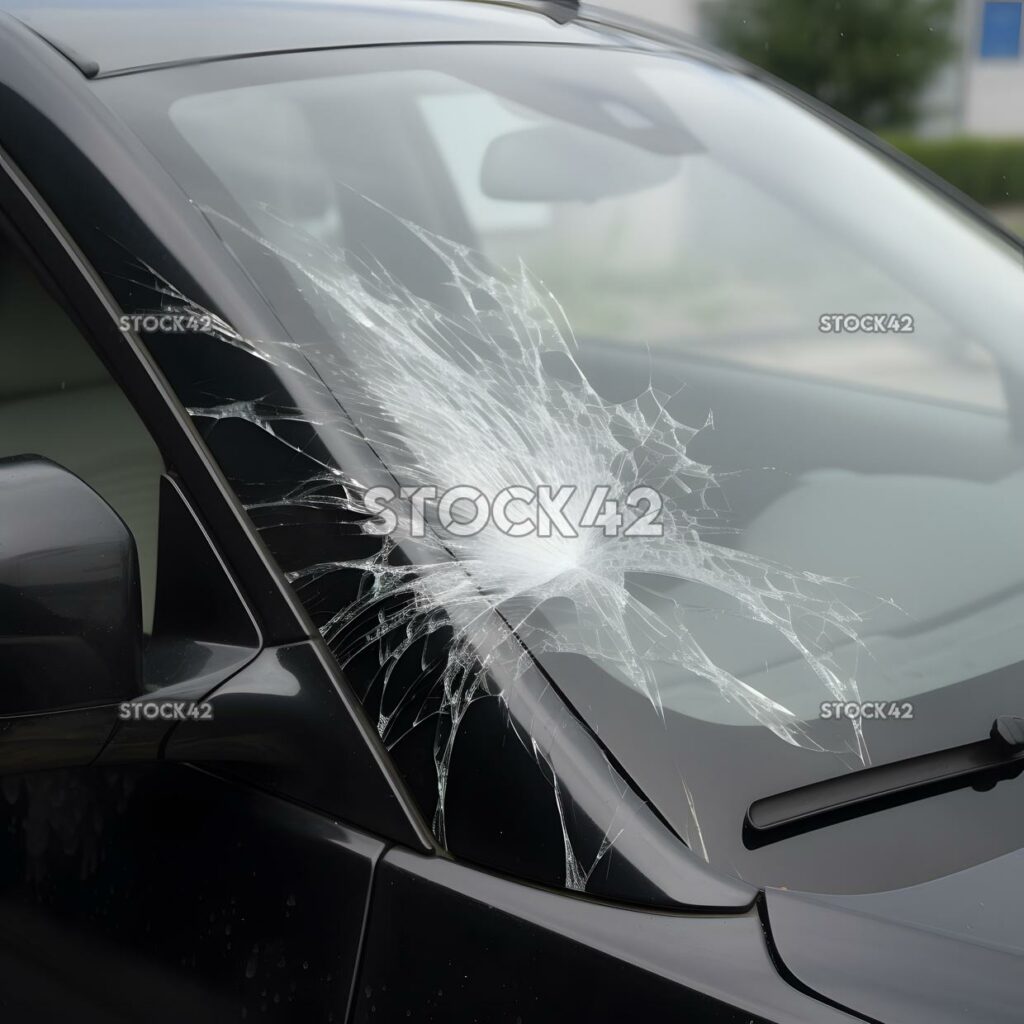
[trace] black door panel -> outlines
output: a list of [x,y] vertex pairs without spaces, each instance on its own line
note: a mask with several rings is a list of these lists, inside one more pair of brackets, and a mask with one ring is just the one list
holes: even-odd
[[387,853],[376,872],[371,917],[353,1017],[354,1024],[407,1021],[443,1024],[555,1024],[580,1021],[621,1024],[625,1021],[733,1024],[841,1024],[851,1017],[789,987],[773,967],[756,909],[729,915],[647,913],[523,885],[438,858],[423,857],[396,848]]
[[65,1018],[81,1021],[200,1022],[251,1020],[290,1022],[344,1021],[374,867],[384,845],[305,809],[185,765],[55,771],[4,779],[0,818],[0,1019],[11,1024]]

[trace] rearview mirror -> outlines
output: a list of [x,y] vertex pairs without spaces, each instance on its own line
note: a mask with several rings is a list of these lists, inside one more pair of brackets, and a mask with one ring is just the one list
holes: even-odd
[[111,703],[135,696],[140,692],[142,638],[139,572],[134,540],[125,524],[102,498],[73,473],[37,455],[0,459],[0,715],[28,714],[81,705]]
[[486,196],[496,199],[527,202],[591,201],[640,191],[670,180],[679,171],[681,156],[677,153],[658,153],[612,136],[570,124],[552,123],[515,131],[495,138],[486,151],[481,172],[481,189]]

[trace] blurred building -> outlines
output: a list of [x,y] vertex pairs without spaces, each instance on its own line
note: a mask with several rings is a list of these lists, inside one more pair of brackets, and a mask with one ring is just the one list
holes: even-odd
[[987,2],[980,0],[962,0],[961,36],[962,40],[961,74],[956,91],[960,106],[954,113],[954,127],[976,134],[1024,134],[1024,4],[1018,0]]
[[[979,135],[1003,135],[1024,136],[1024,0],[959,0],[957,18],[958,56],[928,91],[921,130],[930,134],[965,133]],[[718,0],[597,0],[605,5],[669,25],[697,36],[707,35],[706,8]]]

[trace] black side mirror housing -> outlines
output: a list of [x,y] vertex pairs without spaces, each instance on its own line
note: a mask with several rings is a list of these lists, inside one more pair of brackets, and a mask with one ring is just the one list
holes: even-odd
[[0,715],[31,714],[79,706],[113,703],[139,695],[142,678],[142,629],[139,569],[134,539],[125,524],[102,498],[73,473],[38,455],[0,459]]

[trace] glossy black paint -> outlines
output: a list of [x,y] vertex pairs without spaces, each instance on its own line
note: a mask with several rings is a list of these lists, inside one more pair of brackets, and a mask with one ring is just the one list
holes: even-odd
[[145,765],[128,770],[96,768],[4,777],[0,816],[0,1019],[13,1024],[71,1019],[89,1024],[136,1021],[148,1024],[223,1024],[234,1021],[343,1022],[355,972],[373,865],[384,846],[318,814],[187,767]]
[[167,760],[205,764],[225,774],[339,818],[358,821],[367,830],[419,849],[428,848],[409,825],[396,793],[382,777],[331,682],[315,647],[310,642],[264,651],[256,661],[210,694],[211,720],[179,723],[164,743],[163,755]]
[[966,870],[902,890],[851,896],[812,895],[769,890],[766,897],[767,917],[778,953],[794,976],[806,986],[871,1018],[905,1024],[960,1024],[965,1021],[1018,1022],[1022,1015],[1021,993],[1024,974],[1024,885],[1024,853],[1018,851]]
[[117,725],[116,706],[102,705],[47,713],[7,716],[0,719],[0,773],[6,775],[88,764],[100,754]]
[[[158,555],[161,577],[154,615],[153,636],[164,639],[181,639],[227,645],[250,650],[254,654],[263,643],[258,627],[242,595],[177,481],[166,475],[161,478]],[[189,551],[191,558],[181,559],[181,551]],[[194,585],[198,575],[203,581],[201,588]],[[166,685],[168,680],[160,679],[155,685]]]
[[77,476],[47,460],[33,457],[0,460],[0,716],[50,711],[74,705],[110,702],[135,695],[141,687],[141,602],[135,541],[120,517]]
[[783,1024],[837,1024],[854,1019],[791,988],[776,972],[756,911],[727,915],[650,914],[528,886],[436,858],[424,858],[398,849],[389,851],[378,868],[354,1022],[408,1021],[444,1024],[549,1024],[579,1021],[611,1024],[629,1020],[745,1024],[769,1020]]

